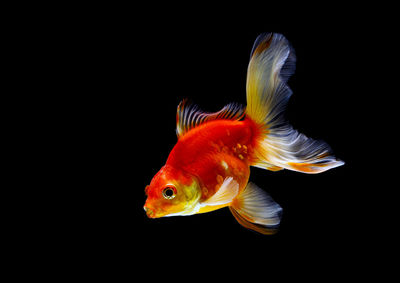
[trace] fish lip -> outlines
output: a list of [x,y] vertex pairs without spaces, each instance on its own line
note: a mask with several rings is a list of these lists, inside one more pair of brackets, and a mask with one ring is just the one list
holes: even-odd
[[143,207],[145,211],[148,218],[153,218],[151,219],[158,218],[160,217],[155,209],[150,208],[145,205],[144,207]]
[[148,218],[153,218],[152,216],[154,212],[153,211],[153,210],[147,207],[146,206],[146,205],[143,207],[145,211]]

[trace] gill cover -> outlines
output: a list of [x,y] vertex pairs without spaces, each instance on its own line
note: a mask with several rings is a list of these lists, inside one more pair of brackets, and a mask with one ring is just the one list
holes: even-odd
[[[167,216],[184,215],[190,215],[196,212],[196,206],[201,196],[201,190],[197,178],[188,174],[169,165],[165,165],[153,178],[149,186],[146,187],[145,191],[147,195],[147,199],[144,208],[147,214],[151,218],[155,218]],[[165,190],[172,189],[172,192],[168,193]]]
[[201,191],[199,186],[196,180],[193,180],[192,184],[188,185],[179,185],[180,189],[179,201],[177,202],[176,209],[171,209],[171,212],[166,214],[165,217],[176,216],[185,216],[192,215],[197,213],[199,209],[199,200],[201,196]]

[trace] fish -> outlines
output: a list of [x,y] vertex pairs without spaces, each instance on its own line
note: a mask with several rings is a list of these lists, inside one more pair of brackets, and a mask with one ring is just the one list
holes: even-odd
[[282,209],[269,194],[255,184],[249,181],[251,166],[273,171],[286,169],[309,174],[319,173],[343,165],[343,161],[334,156],[331,148],[326,142],[309,138],[292,127],[283,115],[292,92],[287,83],[288,79],[294,73],[296,58],[293,47],[283,35],[278,33],[263,33],[257,37],[252,48],[247,72],[246,93],[246,107],[236,103],[231,103],[214,113],[202,111],[198,106],[186,99],[178,105],[176,119],[177,142],[171,151],[164,166],[155,174],[150,183],[145,188],[146,199],[144,209],[149,218],[177,216],[186,216],[204,213],[227,207],[242,226],[265,235],[274,234],[278,230],[282,215]]

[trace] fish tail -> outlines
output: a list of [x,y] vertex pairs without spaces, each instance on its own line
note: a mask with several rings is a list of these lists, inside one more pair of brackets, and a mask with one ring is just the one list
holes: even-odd
[[293,49],[285,37],[279,34],[268,33],[259,35],[254,44],[248,69],[246,90],[247,94],[246,120],[256,126],[258,134],[255,135],[255,145],[253,166],[259,167],[274,171],[284,168],[306,173],[319,173],[344,164],[344,162],[335,158],[328,144],[323,141],[311,139],[295,130],[284,118],[283,114],[292,92],[286,83],[290,76],[294,73],[296,57]]

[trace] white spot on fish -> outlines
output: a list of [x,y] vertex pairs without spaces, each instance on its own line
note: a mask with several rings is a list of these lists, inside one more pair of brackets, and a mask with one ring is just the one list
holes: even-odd
[[229,168],[227,163],[223,160],[222,162],[221,160],[221,164],[222,166],[225,170],[229,170],[227,169]]

